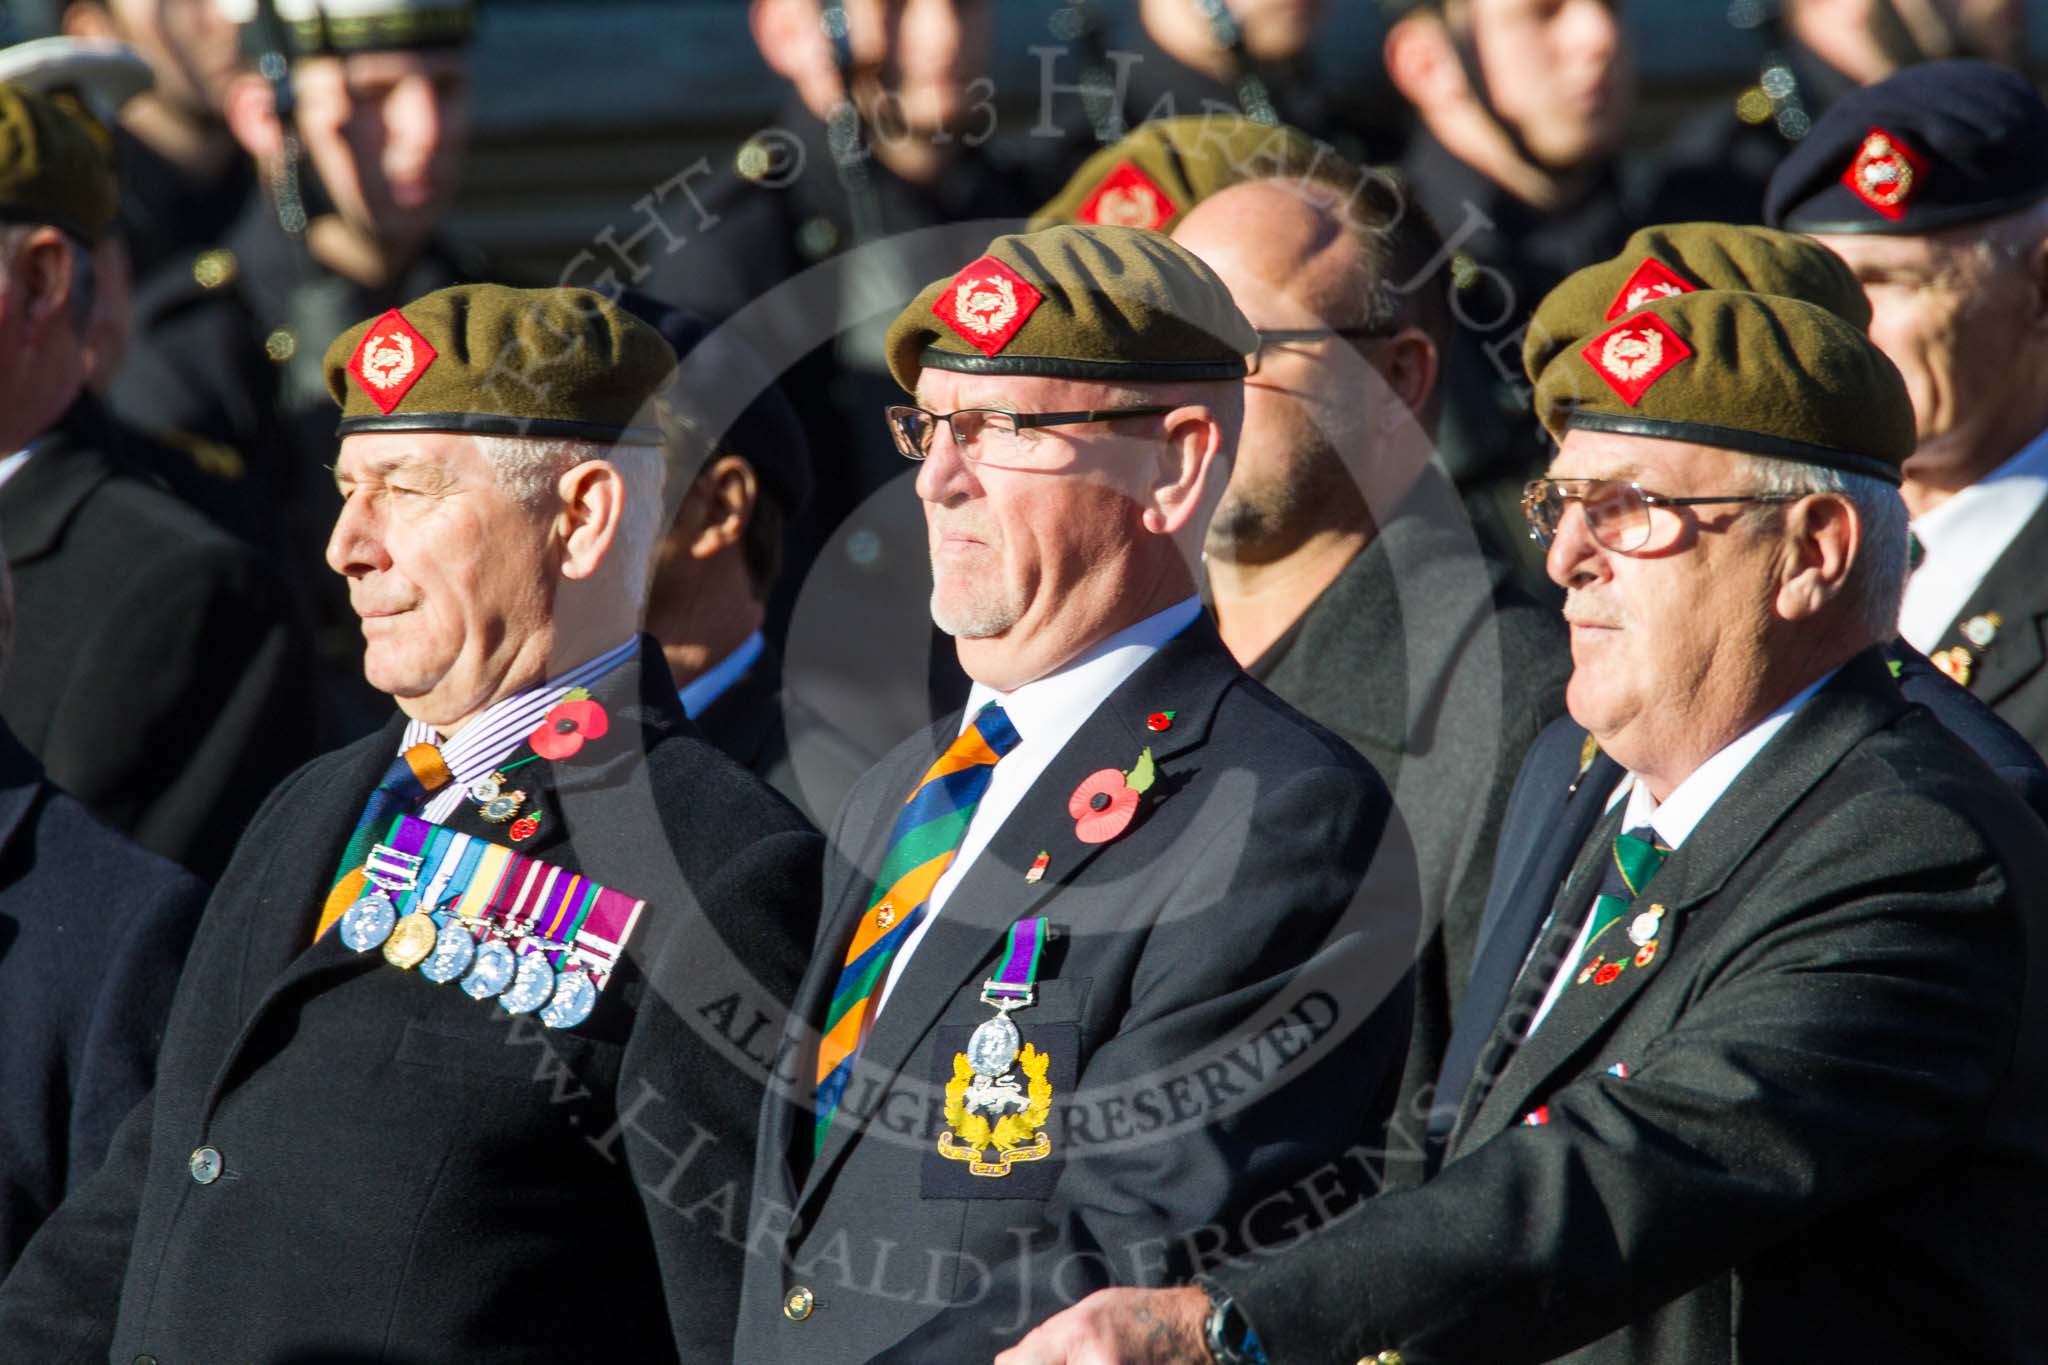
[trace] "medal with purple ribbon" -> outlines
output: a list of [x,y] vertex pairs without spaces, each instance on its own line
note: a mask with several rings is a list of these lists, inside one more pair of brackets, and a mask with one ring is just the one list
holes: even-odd
[[1010,1013],[1035,1003],[1035,982],[1044,943],[1046,922],[1041,916],[1018,921],[1012,925],[995,975],[986,981],[980,999],[998,1012],[978,1026],[970,1037],[965,1055],[976,1076],[995,1077],[1005,1074],[1018,1055],[1021,1039]]

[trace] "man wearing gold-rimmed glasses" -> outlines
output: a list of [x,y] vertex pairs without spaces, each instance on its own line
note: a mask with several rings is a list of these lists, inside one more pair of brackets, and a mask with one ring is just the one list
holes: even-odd
[[2048,1320],[2024,1261],[2048,1207],[2048,1098],[2040,1001],[2048,964],[2026,928],[2043,913],[2048,832],[1933,715],[1904,701],[1885,661],[1906,561],[1898,467],[1913,448],[1913,415],[1901,378],[1858,328],[1825,308],[1783,297],[1705,288],[1622,310],[1532,367],[1538,414],[1561,444],[1527,505],[1572,630],[1570,710],[1607,758],[1563,796],[1562,823],[1590,802],[1595,817],[1464,1093],[1441,1171],[1423,1187],[1374,1199],[1340,1226],[1187,1290],[1101,1293],[1034,1332],[997,1365],[1161,1361],[1719,1363],[1741,1358],[2030,1360]]

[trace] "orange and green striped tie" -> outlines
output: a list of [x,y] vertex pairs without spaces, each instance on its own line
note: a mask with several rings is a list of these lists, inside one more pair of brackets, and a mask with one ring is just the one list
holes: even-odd
[[316,942],[326,934],[368,885],[364,868],[380,834],[387,830],[396,815],[416,812],[427,794],[447,784],[452,776],[437,746],[422,742],[410,747],[394,761],[370,796],[344,851],[336,880],[324,902],[314,936]]
[[1021,739],[999,706],[991,701],[926,773],[899,813],[869,901],[853,933],[823,1027],[816,1070],[814,1152],[821,1149],[873,1018],[872,995],[886,978],[892,960],[926,916],[932,890],[949,865],[999,762]]

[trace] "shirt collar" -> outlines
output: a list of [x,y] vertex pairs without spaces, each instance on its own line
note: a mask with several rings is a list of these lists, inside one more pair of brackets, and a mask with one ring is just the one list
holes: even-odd
[[1676,850],[1761,750],[1838,671],[1831,669],[1701,764],[1659,804],[1644,782],[1631,774],[1609,799],[1609,809],[1626,794],[1628,805],[1622,828],[1629,831],[1650,824],[1665,847]]
[[1935,553],[1967,555],[1988,540],[1991,545],[1989,557],[1994,559],[2037,508],[2044,493],[2048,493],[2048,432],[2043,432],[1997,468],[1912,522],[1912,529],[1932,557]]
[[678,697],[687,715],[695,720],[760,659],[765,649],[765,640],[761,631],[757,630],[723,659],[678,690]]
[[1154,653],[1200,616],[1201,599],[1191,596],[1102,640],[1066,667],[1005,694],[978,682],[973,685],[961,725],[962,732],[986,703],[997,701],[1023,741],[1070,737],[1093,711]]
[[575,688],[589,686],[637,654],[639,641],[630,637],[626,642],[551,679],[495,702],[445,742],[434,728],[419,720],[408,721],[399,748],[400,753],[418,743],[436,744],[453,778],[449,788],[458,792],[497,767],[515,749],[524,743],[552,708]]

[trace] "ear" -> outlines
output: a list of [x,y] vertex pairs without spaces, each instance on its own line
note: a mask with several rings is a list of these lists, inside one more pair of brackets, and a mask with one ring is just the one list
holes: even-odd
[[[748,461],[738,455],[726,455],[717,458],[690,487],[678,519],[677,533],[688,537],[680,542],[685,552],[694,559],[707,560],[739,543],[752,520],[759,492],[758,478]],[[685,516],[691,519],[691,528],[686,532],[683,525]]]
[[1854,506],[1846,497],[1830,494],[1813,494],[1786,505],[1784,515],[1784,554],[1781,580],[1775,604],[1780,619],[1796,621],[1815,617],[1838,597],[1861,546],[1861,526]]
[[1208,473],[1220,450],[1223,438],[1222,427],[1206,406],[1188,405],[1176,409],[1164,417],[1166,440],[1157,457],[1156,477],[1147,492],[1140,519],[1146,531],[1156,535],[1177,536],[1203,512]]
[[773,72],[792,85],[811,113],[823,121],[842,97],[842,88],[831,46],[823,31],[818,0],[750,0],[749,24],[756,46]]
[[254,72],[242,72],[232,77],[223,96],[223,116],[232,134],[248,155],[260,162],[268,162],[283,153],[283,135],[270,82]]
[[1402,329],[1382,344],[1375,366],[1393,392],[1411,413],[1420,416],[1435,389],[1441,362],[1435,343],[1417,328]]
[[118,34],[106,6],[96,0],[74,0],[64,6],[60,24],[62,33],[67,37],[102,39],[119,38]]
[[568,579],[579,580],[594,578],[616,543],[622,525],[627,486],[619,469],[608,461],[591,459],[566,470],[557,483],[561,505],[555,528],[560,545],[562,576]]
[[[2025,245],[2019,262],[2025,270],[2031,286],[2031,322],[2037,330],[2048,329],[2048,233]],[[2038,216],[2030,216],[2029,221],[2039,221]]]
[[1443,21],[1437,14],[1418,10],[1396,22],[1387,30],[1382,53],[1391,82],[1410,105],[1420,108],[1438,108],[1468,92],[1465,75]]
[[48,338],[52,328],[70,325],[72,293],[78,284],[77,263],[72,246],[57,228],[43,226],[29,233],[8,268],[9,277],[22,281],[25,336],[33,342]]

